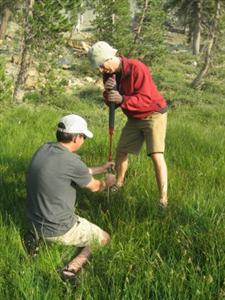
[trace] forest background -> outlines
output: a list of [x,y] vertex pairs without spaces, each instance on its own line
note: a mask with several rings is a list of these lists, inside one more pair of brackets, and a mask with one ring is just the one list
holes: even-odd
[[[1,136],[0,153],[1,186],[0,217],[0,299],[225,299],[225,250],[224,186],[225,174],[224,140],[225,112],[224,106],[225,90],[225,6],[222,0],[146,0],[78,1],[36,0],[15,1],[0,0],[0,132]],[[142,60],[151,68],[155,82],[169,104],[169,115],[166,156],[169,173],[169,197],[170,205],[166,212],[161,212],[157,205],[157,193],[152,169],[148,168],[149,162],[144,149],[139,157],[132,157],[124,189],[116,195],[111,195],[109,199],[105,193],[91,195],[87,192],[80,190],[78,199],[79,205],[77,209],[80,214],[109,231],[112,237],[110,245],[94,254],[90,264],[80,274],[81,284],[76,288],[62,283],[56,271],[61,266],[74,254],[74,249],[56,245],[50,246],[42,245],[39,255],[34,259],[29,258],[23,248],[21,239],[25,230],[25,174],[33,153],[41,144],[55,139],[55,125],[61,116],[71,112],[78,113],[87,119],[96,137],[81,149],[80,154],[88,165],[97,165],[107,160],[108,146],[108,109],[102,103],[102,86],[100,74],[91,68],[86,55],[87,47],[98,40],[104,40],[110,43],[124,55]],[[126,121],[121,111],[117,110],[114,140],[114,154],[121,127]]]

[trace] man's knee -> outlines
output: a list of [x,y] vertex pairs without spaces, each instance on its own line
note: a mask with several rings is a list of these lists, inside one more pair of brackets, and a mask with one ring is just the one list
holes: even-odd
[[120,166],[124,163],[128,163],[128,153],[123,152],[119,152],[119,150],[116,154],[116,162],[115,160],[116,166],[115,165],[116,169],[120,168]]
[[110,240],[110,235],[105,231],[103,231],[103,236],[101,242],[102,245],[106,245]]
[[153,162],[156,163],[161,164],[159,163],[164,162],[164,153],[153,153],[150,155]]
[[126,160],[128,156],[129,155],[125,152],[117,151],[116,154],[116,159],[119,160]]

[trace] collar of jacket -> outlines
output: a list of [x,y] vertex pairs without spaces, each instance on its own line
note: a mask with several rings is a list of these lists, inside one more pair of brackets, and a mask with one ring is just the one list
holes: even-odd
[[130,77],[131,71],[131,67],[129,63],[129,59],[121,55],[118,57],[120,57],[122,64],[122,77],[125,78]]

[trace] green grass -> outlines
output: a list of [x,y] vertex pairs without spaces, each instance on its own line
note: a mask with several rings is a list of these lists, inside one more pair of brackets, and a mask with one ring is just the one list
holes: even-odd
[[[125,187],[117,194],[111,195],[109,200],[105,192],[95,194],[79,189],[78,194],[78,213],[108,231],[112,237],[109,245],[93,253],[91,261],[80,274],[80,284],[77,289],[63,284],[55,270],[68,262],[75,253],[74,248],[57,245],[46,246],[42,243],[39,255],[33,259],[29,258],[23,248],[21,239],[25,231],[25,205],[26,201],[25,174],[32,155],[41,144],[55,139],[56,124],[61,116],[73,112],[81,115],[87,119],[94,136],[93,140],[86,140],[79,153],[88,165],[98,165],[105,162],[108,156],[108,109],[102,103],[100,90],[91,84],[75,90],[71,96],[65,94],[63,82],[54,80],[54,73],[43,90],[27,93],[24,105],[14,106],[9,104],[12,92],[11,83],[3,72],[4,60],[0,60],[0,100],[1,104],[0,113],[0,187],[0,299],[56,300],[67,299],[109,300],[151,299],[186,300],[225,299],[225,211],[224,206],[225,158],[224,151],[225,147],[224,130],[225,122],[224,97],[225,93],[223,81],[225,74],[222,62],[212,69],[201,90],[196,91],[190,87],[190,83],[198,69],[193,64],[193,56],[189,53],[173,53],[167,55],[161,63],[152,67],[155,80],[171,107],[168,117],[166,152],[169,176],[169,207],[163,214],[158,207],[158,195],[151,161],[146,155],[144,147],[139,157],[131,156]],[[78,60],[70,76],[92,76],[87,60]],[[114,139],[114,153],[121,129],[126,120],[121,111],[117,109]]]
[[[169,112],[166,156],[169,172],[169,194],[170,206],[164,214],[158,208],[158,196],[151,161],[146,157],[144,148],[139,157],[131,157],[125,188],[118,194],[112,195],[108,201],[106,192],[93,194],[79,189],[79,214],[96,223],[111,234],[111,242],[107,247],[95,251],[90,262],[80,274],[81,283],[77,289],[62,283],[56,272],[57,268],[65,264],[74,254],[74,248],[55,245],[49,246],[42,245],[39,255],[34,259],[28,258],[20,241],[25,229],[25,173],[33,152],[44,142],[54,140],[56,122],[64,114],[73,111],[86,117],[95,136],[93,140],[88,140],[79,153],[89,166],[106,162],[108,149],[107,118],[107,109],[100,104],[98,97],[90,101],[91,95],[83,93],[81,99],[75,98],[72,111],[71,101],[64,110],[57,107],[24,105],[3,111],[0,117],[0,132],[2,139],[0,146],[1,193],[0,210],[0,299],[156,299],[225,299],[225,257],[224,253],[225,237],[224,198],[225,164],[224,151],[225,147],[224,132],[224,121],[225,113],[220,104],[210,105],[179,106]],[[119,110],[116,115],[116,127],[114,139],[114,149],[122,126],[125,122],[125,118]]]
[[[174,106],[180,104],[188,104],[195,105],[196,103],[213,104],[224,103],[224,98],[225,90],[224,85],[222,82],[225,75],[225,69],[222,62],[217,62],[210,70],[209,74],[204,80],[201,90],[195,90],[191,87],[191,83],[199,71],[201,66],[200,59],[188,52],[186,53],[169,53],[160,64],[152,66],[152,73],[157,85],[165,96],[169,103],[173,104]],[[192,63],[198,62],[197,67]]]

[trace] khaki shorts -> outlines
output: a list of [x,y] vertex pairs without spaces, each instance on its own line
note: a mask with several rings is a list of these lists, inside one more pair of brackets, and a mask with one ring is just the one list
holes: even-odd
[[162,113],[155,112],[145,119],[128,119],[128,120],[123,129],[121,134],[117,148],[117,153],[119,152],[137,154],[139,153],[145,140],[147,153],[149,155],[153,153],[163,153],[165,149],[165,141],[167,121],[167,113]]
[[101,243],[104,237],[104,231],[96,225],[83,218],[79,217],[78,216],[78,220],[75,224],[69,231],[64,234],[60,236],[54,237],[46,237],[45,240],[53,242],[57,242],[61,243],[65,245],[73,245],[77,247],[82,247],[89,246],[94,243]]

